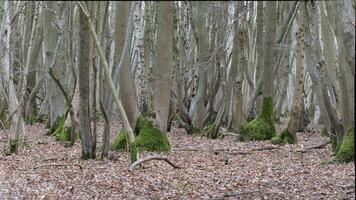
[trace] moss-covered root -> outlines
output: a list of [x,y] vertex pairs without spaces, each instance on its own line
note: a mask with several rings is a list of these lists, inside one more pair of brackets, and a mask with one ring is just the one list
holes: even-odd
[[355,161],[355,153],[354,138],[355,134],[354,132],[354,128],[350,128],[350,126],[346,131],[344,135],[343,140],[336,154],[335,160],[345,162]]
[[273,107],[273,101],[271,97],[264,97],[263,99],[261,112],[258,115],[253,121],[249,122],[244,121],[242,124],[242,134],[244,134],[248,139],[255,140],[268,140],[275,136],[275,132]]
[[296,144],[297,142],[297,138],[293,136],[293,135],[289,133],[288,129],[284,129],[282,133],[280,134],[279,134],[271,139],[271,143],[274,144]]

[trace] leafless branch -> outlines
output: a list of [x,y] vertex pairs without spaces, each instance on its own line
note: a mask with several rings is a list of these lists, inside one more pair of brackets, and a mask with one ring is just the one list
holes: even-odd
[[162,160],[166,162],[174,168],[180,169],[181,167],[178,166],[171,162],[167,157],[155,156],[151,156],[141,159],[138,160],[131,164],[131,167],[130,165],[129,170],[130,172],[134,170],[136,166],[140,165],[142,163],[152,160]]

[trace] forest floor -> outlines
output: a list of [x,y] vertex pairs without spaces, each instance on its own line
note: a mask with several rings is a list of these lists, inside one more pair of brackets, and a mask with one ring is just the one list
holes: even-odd
[[[80,160],[81,147],[79,141],[73,147],[67,147],[62,143],[55,141],[53,137],[45,136],[46,130],[43,124],[27,126],[27,140],[21,147],[17,155],[6,156],[4,152],[0,154],[0,199],[150,199],[318,199],[355,199],[355,163],[342,164],[328,163],[332,158],[332,152],[330,144],[318,149],[307,149],[325,142],[327,138],[315,133],[298,133],[299,144],[279,146],[272,145],[269,141],[255,142],[236,142],[233,136],[227,136],[223,139],[214,140],[194,135],[188,135],[181,129],[173,129],[169,134],[172,148],[171,152],[163,154],[182,169],[175,169],[163,161],[150,161],[145,163],[143,169],[137,169],[132,172],[128,172],[128,160],[126,152],[110,151],[109,159]],[[0,131],[0,149],[4,148],[5,133]],[[111,134],[112,139],[118,127],[113,124]],[[144,157],[154,153],[144,153],[139,156]],[[100,152],[100,143],[98,143],[97,152]],[[102,124],[98,130],[102,133]],[[100,135],[97,141],[102,141]]]

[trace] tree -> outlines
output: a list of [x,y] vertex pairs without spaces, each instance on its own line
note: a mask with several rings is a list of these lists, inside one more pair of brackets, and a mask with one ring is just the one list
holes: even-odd
[[[239,18],[237,23],[236,24],[236,31],[237,35],[235,39],[234,50],[235,51],[234,56],[235,57],[233,61],[235,66],[233,67],[237,67],[236,89],[236,118],[235,129],[237,133],[240,133],[241,129],[241,124],[243,120],[243,109],[242,111],[243,106],[242,87],[243,80],[244,74],[243,76],[244,70],[244,60],[245,58],[244,53],[245,55],[244,48],[244,40],[245,34],[243,18]],[[236,14],[236,18],[238,18],[238,14],[242,12],[243,10],[243,2],[237,2],[236,11],[235,9]]]
[[170,93],[171,91],[171,76],[173,61],[173,12],[173,2],[158,2],[157,19],[157,59],[156,66],[154,69],[154,85],[153,89],[154,93],[153,99],[154,105],[154,111],[156,115],[156,119],[159,127],[162,132],[167,132],[167,124],[169,116]]
[[264,43],[264,58],[263,81],[262,89],[263,93],[262,107],[260,112],[256,118],[252,121],[248,123],[247,122],[242,124],[242,131],[247,138],[252,139],[259,140],[263,140],[270,139],[275,136],[274,115],[273,97],[274,93],[273,89],[274,81],[273,70],[274,72],[274,47],[275,43],[276,13],[276,1],[271,1],[266,3],[266,21],[265,25],[266,29],[266,33]]
[[[81,10],[79,13],[79,20],[80,24],[79,31],[79,48],[80,50],[78,56],[79,78],[79,103],[80,101],[79,110],[79,121],[81,137],[82,155],[80,156],[84,159],[93,159],[96,157],[94,143],[94,139],[93,134],[91,129],[90,118],[89,88],[90,82],[89,74],[90,64],[89,65],[90,57],[90,45],[91,40],[90,35],[89,28],[84,11]],[[89,7],[89,1],[85,4]]]
[[137,105],[135,87],[130,64],[129,55],[129,51],[123,52],[125,43],[130,43],[131,39],[131,31],[127,31],[127,27],[129,23],[129,28],[131,28],[129,20],[130,2],[126,1],[120,1],[116,3],[116,16],[115,39],[115,50],[114,63],[119,63],[123,59],[123,63],[119,70],[119,86],[120,90],[119,95],[125,110],[127,114],[128,119],[132,128],[134,128],[136,123],[137,115]]
[[[297,45],[296,54],[296,74],[294,86],[294,91],[292,103],[292,108],[289,121],[288,126],[282,133],[275,137],[271,140],[273,144],[282,143],[287,143],[292,144],[297,143],[297,137],[296,133],[300,127],[300,123],[302,116],[302,109],[301,105],[303,89],[303,60],[304,56],[303,53],[303,37],[305,12],[305,5],[301,5],[299,11],[300,13],[298,23],[299,21],[299,28],[296,34]],[[306,4],[303,1],[302,4]]]

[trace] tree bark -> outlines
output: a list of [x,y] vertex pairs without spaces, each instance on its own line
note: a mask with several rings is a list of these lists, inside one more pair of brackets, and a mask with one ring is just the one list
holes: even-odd
[[169,114],[169,106],[171,87],[171,76],[173,61],[173,8],[173,2],[158,2],[157,19],[157,27],[157,59],[156,68],[154,74],[154,94],[153,98],[154,104],[154,110],[156,114],[156,119],[159,125],[160,130],[163,132],[167,132],[167,125]]
[[[244,55],[244,47],[245,27],[244,22],[241,17],[235,26],[236,26],[235,30],[236,30],[237,35],[235,39],[234,50],[235,48],[234,58],[233,63],[235,63],[233,67],[237,67],[236,90],[236,116],[235,131],[240,134],[241,128],[241,124],[243,120],[243,102],[242,89],[244,65],[245,56]],[[243,2],[237,2],[236,11],[235,9],[236,15],[236,19],[238,15],[238,14],[242,12],[243,10]]]
[[276,1],[268,1],[270,2],[266,2],[266,24],[265,22],[266,32],[264,44],[264,61],[263,84],[262,89],[263,93],[263,97],[272,97],[273,100],[274,92],[274,86],[273,88],[274,82],[274,73],[273,75],[275,61],[274,63],[275,36],[276,24]]
[[79,103],[80,101],[79,110],[79,119],[81,138],[82,153],[81,157],[84,159],[93,159],[96,157],[95,152],[95,148],[93,144],[94,139],[91,128],[90,119],[90,105],[89,100],[90,80],[89,75],[90,65],[89,63],[91,58],[89,57],[90,53],[90,41],[91,43],[90,37],[89,26],[86,21],[86,17],[83,11],[80,11],[79,18],[80,25],[79,30],[79,48],[80,50],[78,55],[79,77]]
[[127,28],[131,28],[129,19],[130,11],[130,1],[120,1],[116,3],[116,16],[115,39],[115,50],[114,63],[119,63],[121,59],[123,59],[123,63],[119,70],[119,86],[120,90],[119,95],[124,108],[131,126],[131,129],[135,127],[137,116],[137,104],[135,88],[134,81],[132,75],[130,63],[129,58],[129,51],[123,52],[126,39],[130,43],[132,41],[127,39],[131,37],[132,31]]
[[288,127],[288,131],[292,136],[294,139],[294,141],[298,141],[297,140],[296,132],[298,131],[300,124],[300,120],[302,117],[302,109],[301,105],[303,89],[303,57],[304,59],[303,50],[303,34],[304,24],[305,8],[306,7],[302,6],[299,10],[300,14],[299,23],[299,29],[296,36],[297,41],[296,58],[296,74],[294,86],[294,91],[292,104],[292,108],[289,121]]

